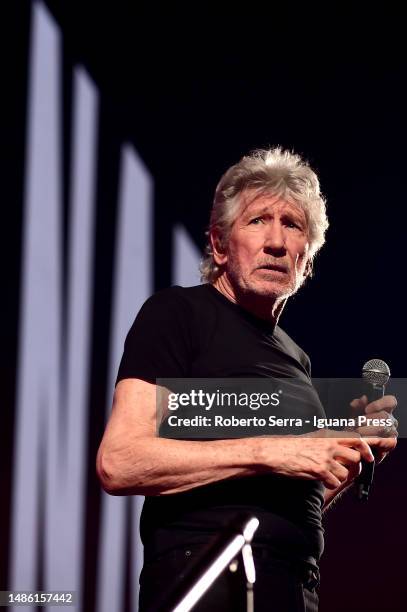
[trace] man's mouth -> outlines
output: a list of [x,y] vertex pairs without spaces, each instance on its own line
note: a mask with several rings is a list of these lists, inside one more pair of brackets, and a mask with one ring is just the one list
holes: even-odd
[[268,265],[263,265],[258,267],[258,269],[265,270],[267,270],[275,272],[286,273],[288,272],[288,268],[285,266],[277,264],[266,264]]

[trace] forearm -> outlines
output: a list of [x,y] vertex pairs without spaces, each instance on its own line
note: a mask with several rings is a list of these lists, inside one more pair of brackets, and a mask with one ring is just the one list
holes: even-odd
[[221,480],[243,476],[249,476],[262,471],[262,439],[253,438],[207,441],[191,441],[148,437],[144,438],[136,438],[132,443],[112,445],[108,448],[101,446],[98,455],[97,465],[99,477],[105,490],[111,494],[120,495],[134,494],[141,495],[161,495],[175,493]]
[[334,491],[334,495],[327,494],[325,508],[340,490],[345,468],[336,461],[331,461],[334,455],[348,462],[354,461],[356,451],[346,445],[357,446],[367,460],[372,456],[368,445],[360,439],[350,440],[340,440],[306,434],[298,436],[275,436],[207,441],[194,441],[167,439],[140,433],[134,434],[134,428],[114,425],[106,433],[98,454],[97,469],[103,489],[114,495],[162,495],[176,493],[222,480],[271,472],[286,477],[320,480],[325,486]]

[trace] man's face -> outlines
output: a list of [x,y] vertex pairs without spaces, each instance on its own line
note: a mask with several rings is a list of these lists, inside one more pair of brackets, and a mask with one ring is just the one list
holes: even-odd
[[307,223],[304,211],[294,204],[270,195],[260,195],[251,200],[249,191],[243,201],[249,201],[248,205],[243,207],[232,228],[225,252],[218,255],[219,263],[223,264],[228,282],[234,293],[253,293],[259,296],[269,297],[274,300],[288,297],[297,291],[305,279],[309,248]]

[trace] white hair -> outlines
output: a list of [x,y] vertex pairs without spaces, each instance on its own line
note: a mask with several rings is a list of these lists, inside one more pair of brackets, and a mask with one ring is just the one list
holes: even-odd
[[[278,147],[267,149],[258,149],[243,157],[239,162],[228,169],[217,185],[207,235],[217,228],[223,247],[227,243],[232,227],[240,212],[244,193],[250,192],[256,195],[269,194],[293,203],[304,210],[307,221],[308,238],[310,243],[309,256],[311,262],[325,241],[325,233],[328,227],[326,212],[326,201],[321,193],[318,177],[305,160],[298,155]],[[214,260],[212,246],[209,238],[200,267],[202,282],[213,282],[221,274],[221,270]]]

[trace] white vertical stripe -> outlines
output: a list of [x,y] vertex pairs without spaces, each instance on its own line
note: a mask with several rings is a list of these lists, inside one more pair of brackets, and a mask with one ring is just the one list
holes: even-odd
[[60,295],[61,244],[60,125],[59,71],[60,61],[60,35],[49,15],[41,3],[34,3],[32,9],[32,32],[28,116],[26,192],[25,196],[19,355],[17,382],[17,405],[12,522],[11,589],[35,589],[37,541],[38,466],[40,438],[46,446],[49,435],[55,435],[55,418],[59,397]]
[[[92,323],[91,318],[93,275],[94,220],[97,120],[97,93],[88,76],[81,67],[74,70],[73,90],[74,98],[72,166],[69,247],[68,310],[66,378],[65,393],[61,397],[61,409],[57,409],[63,426],[61,446],[55,431],[50,441],[56,443],[49,459],[54,472],[49,484],[49,522],[46,529],[49,533],[47,554],[49,583],[54,589],[72,586],[77,592],[77,597],[80,602],[82,583],[82,563],[85,550],[83,540],[83,526],[85,506],[84,494],[87,454],[88,392],[90,369],[89,364]],[[59,436],[61,433],[61,423],[59,423]]]
[[[152,284],[151,244],[152,240],[151,213],[152,184],[150,175],[139,158],[130,146],[124,146],[123,151],[115,261],[112,322],[111,328],[109,386],[107,416],[109,416],[115,379],[123,349],[124,339],[136,314],[147,297],[151,294]],[[102,500],[102,539],[99,559],[97,612],[110,612],[121,609],[124,580],[124,551],[125,535],[124,512],[126,503],[131,503],[133,511],[133,519],[137,521],[142,498],[132,499],[108,496],[104,494]],[[142,561],[142,548],[137,534],[133,546],[133,551],[136,561],[132,579],[136,598],[138,577]],[[138,532],[138,521],[134,530]]]
[[38,589],[35,579],[37,572],[36,556],[38,552],[39,454],[40,448],[44,458],[45,506],[44,528],[45,534],[45,588],[49,590],[75,590],[80,601],[82,582],[81,568],[83,555],[84,479],[86,472],[86,439],[92,292],[92,256],[93,252],[97,98],[93,85],[82,69],[76,69],[74,76],[74,117],[72,183],[69,254],[67,353],[66,358],[67,372],[61,375],[60,362],[61,332],[62,226],[61,169],[62,165],[61,74],[60,31],[41,2],[34,2],[33,10],[27,149],[27,167],[23,248],[22,297],[17,399],[16,445],[13,500],[11,588],[16,589]]
[[172,283],[175,285],[185,286],[192,286],[200,283],[200,278],[199,265],[201,257],[200,252],[183,226],[179,224],[174,226],[173,241],[174,246],[173,255]]

